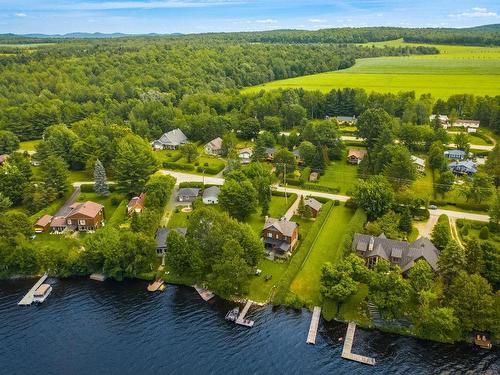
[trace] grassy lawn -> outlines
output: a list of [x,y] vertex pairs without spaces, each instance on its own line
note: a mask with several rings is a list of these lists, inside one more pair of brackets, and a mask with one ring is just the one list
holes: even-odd
[[[249,292],[247,296],[251,300],[262,303],[267,301],[270,296],[273,287],[281,277],[287,268],[289,263],[281,263],[262,258],[257,267],[262,270],[261,276],[254,276],[251,280],[249,287]],[[268,275],[272,275],[272,279],[266,282],[264,278]]]
[[[189,163],[187,161],[182,155],[180,150],[165,150],[155,151],[155,155],[157,159],[160,163],[167,162],[172,162],[184,164],[192,164],[195,168],[199,166],[204,167],[221,169],[224,167],[225,163],[224,159],[214,156],[206,155],[204,152],[204,145],[200,144],[198,147],[199,156],[195,162]],[[198,173],[195,171],[191,171],[188,173]]]
[[74,236],[67,234],[62,235],[56,234],[46,233],[37,234],[33,242],[39,247],[48,247],[52,249],[58,249],[67,250],[74,247],[79,247],[80,243],[78,233]]
[[168,222],[167,228],[177,228],[179,227],[184,228],[188,226],[188,219],[191,212],[186,213],[181,211],[177,212],[175,210],[171,212],[171,216]]
[[340,307],[338,315],[340,319],[350,321],[359,321],[357,322],[368,324],[370,319],[366,314],[364,310],[362,302],[368,294],[368,285],[360,283],[358,286],[358,291],[353,295],[348,298]]
[[20,142],[20,146],[19,149],[25,151],[35,151],[35,147],[42,141],[40,140],[32,140],[28,141]]
[[314,243],[310,254],[305,263],[291,284],[291,291],[307,302],[310,302],[317,306],[320,302],[320,294],[319,290],[320,284],[320,274],[321,266],[326,262],[336,263],[342,256],[338,249],[341,239],[354,212],[354,211],[342,205],[333,208],[325,222]]
[[331,165],[327,167],[324,174],[319,178],[318,185],[324,186],[332,188],[338,188],[341,190],[338,192],[345,195],[348,191],[352,191],[358,180],[357,174],[358,166],[349,164],[344,160],[338,160],[331,162]]
[[412,184],[411,189],[415,196],[421,198],[425,200],[434,198],[433,185],[432,172],[430,168],[426,164],[425,174],[419,174],[417,180]]
[[[500,61],[500,47],[483,47],[432,45],[440,50],[440,55],[419,55],[384,57],[358,59],[355,65],[347,69],[270,82],[262,85],[246,88],[242,92],[254,92],[264,89],[291,88],[303,88],[307,90],[319,90],[323,92],[328,92],[333,89],[344,88],[363,88],[368,91],[396,93],[402,91],[415,91],[417,96],[430,92],[435,98],[446,98],[454,94],[463,93],[497,96],[500,83],[500,75],[498,71],[498,65]],[[400,46],[409,44],[399,40],[388,42],[368,43],[367,46],[383,47],[385,45]]]
[[93,174],[91,174],[86,171],[70,171],[69,178],[70,183],[79,182],[93,181],[94,179]]

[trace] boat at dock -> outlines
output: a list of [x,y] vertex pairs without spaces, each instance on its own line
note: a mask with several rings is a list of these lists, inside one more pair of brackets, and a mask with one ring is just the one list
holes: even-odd
[[225,320],[232,322],[236,322],[237,319],[239,315],[239,308],[237,307],[228,312],[225,317]]
[[52,286],[49,284],[41,284],[35,291],[33,297],[33,302],[36,303],[43,303],[50,294],[52,290]]
[[156,279],[154,282],[149,284],[147,288],[148,291],[151,292],[159,291],[163,291],[166,287],[164,284],[164,281],[161,279]]

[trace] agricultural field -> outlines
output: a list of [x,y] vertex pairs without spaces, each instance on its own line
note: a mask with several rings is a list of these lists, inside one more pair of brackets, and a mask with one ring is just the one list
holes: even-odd
[[[325,92],[339,88],[363,88],[368,91],[396,93],[402,91],[415,91],[417,95],[429,93],[438,98],[446,98],[454,94],[465,93],[479,95],[498,95],[500,84],[500,47],[480,47],[437,45],[427,45],[437,47],[441,53],[437,55],[421,55],[386,57],[358,59],[353,67],[344,70],[324,73],[276,81],[244,89],[243,92],[253,92],[263,89],[292,88],[301,88]],[[367,46],[380,46],[387,45],[392,46],[408,44],[400,40],[389,42],[371,43]]]

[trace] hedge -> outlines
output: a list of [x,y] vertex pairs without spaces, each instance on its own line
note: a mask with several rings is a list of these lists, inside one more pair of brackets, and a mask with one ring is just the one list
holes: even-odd
[[303,186],[305,189],[331,193],[338,193],[340,192],[340,188],[336,187],[334,188],[320,185],[308,183],[305,183]]
[[286,297],[290,286],[297,274],[300,270],[308,254],[313,243],[317,236],[323,224],[329,216],[332,208],[332,203],[328,202],[323,208],[319,216],[309,230],[307,237],[302,241],[292,257],[289,265],[279,282],[275,294],[274,301],[278,304],[286,304]]
[[179,184],[179,188],[196,188],[203,189],[204,187],[204,186],[203,182],[187,181],[189,182],[182,182]]
[[355,233],[359,233],[363,231],[367,218],[365,211],[361,208],[357,208],[347,227],[348,228],[344,234],[339,245],[339,250],[345,255],[351,252],[353,238]]
[[[94,189],[94,184],[92,183],[88,183],[84,184],[81,184],[80,187],[80,191],[86,193],[90,193],[95,192]],[[108,187],[109,191],[112,192],[116,191],[116,186],[113,184],[109,184]]]
[[172,162],[163,162],[163,167],[166,168],[176,170],[190,171],[194,171],[195,169],[195,167],[191,164],[182,163]]
[[196,171],[199,173],[203,173],[213,175],[217,174],[223,170],[225,166],[224,164],[220,164],[215,167],[202,167],[200,166],[196,168]]
[[468,211],[488,211],[490,207],[490,205],[489,204],[485,204],[467,203],[460,203],[452,202],[437,200],[431,200],[429,203],[432,205],[441,206],[445,206],[447,205],[454,206],[461,209]]

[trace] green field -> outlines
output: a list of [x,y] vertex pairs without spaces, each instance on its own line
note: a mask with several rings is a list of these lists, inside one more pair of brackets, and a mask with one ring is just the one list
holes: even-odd
[[[272,82],[244,89],[243,92],[253,92],[263,89],[292,88],[301,88],[326,92],[332,89],[349,87],[354,88],[363,88],[368,91],[396,93],[402,91],[415,91],[417,95],[430,92],[436,98],[446,98],[454,94],[466,93],[480,95],[498,95],[500,91],[500,47],[482,47],[435,45],[440,51],[439,55],[420,55],[358,59],[353,67],[344,70],[311,75]],[[388,42],[371,43],[367,46],[400,45],[406,45],[400,40]]]
[[302,268],[293,281],[290,288],[292,292],[308,302],[312,302],[315,306],[320,303],[320,286],[321,266],[326,262],[336,262],[343,256],[339,251],[339,245],[354,211],[344,206],[339,206],[333,208],[325,222],[314,243],[308,258]]

